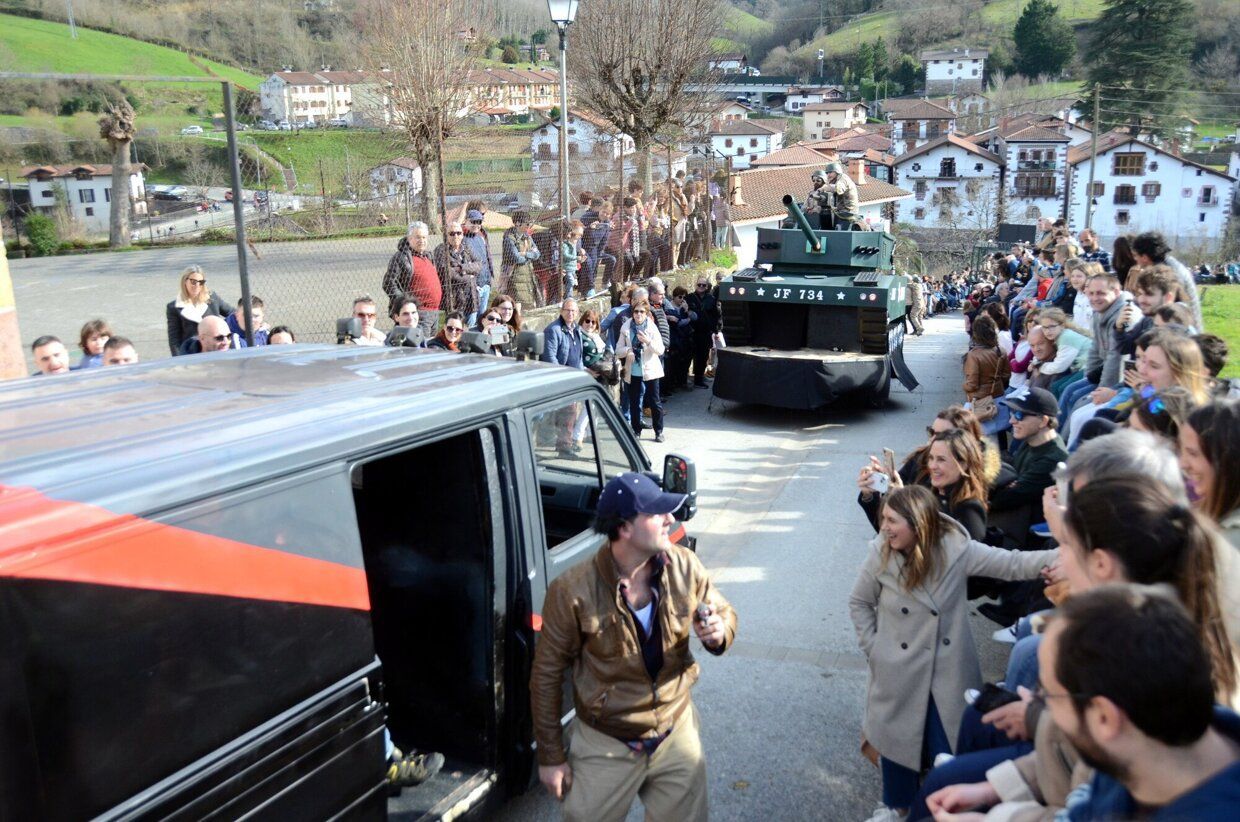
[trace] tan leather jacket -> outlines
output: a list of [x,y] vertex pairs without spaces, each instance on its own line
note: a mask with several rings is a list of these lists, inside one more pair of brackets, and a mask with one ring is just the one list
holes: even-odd
[[540,765],[557,765],[566,762],[561,726],[563,673],[570,667],[577,718],[600,732],[627,741],[656,736],[668,731],[690,703],[690,689],[700,673],[689,647],[693,616],[698,603],[707,603],[723,618],[727,634],[722,645],[711,653],[722,654],[731,644],[738,624],[734,610],[710,580],[695,554],[674,544],[665,554],[657,616],[662,629],[663,665],[653,686],[642,657],[635,623],[623,600],[609,543],[589,562],[583,562],[552,582],[547,593],[530,683],[533,721]]

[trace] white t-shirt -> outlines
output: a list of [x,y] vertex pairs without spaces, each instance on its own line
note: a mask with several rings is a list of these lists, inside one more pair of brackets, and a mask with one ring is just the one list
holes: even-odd
[[652,622],[654,601],[653,598],[645,607],[638,609],[633,609],[630,605],[630,609],[637,620],[641,625],[645,635],[650,636]]

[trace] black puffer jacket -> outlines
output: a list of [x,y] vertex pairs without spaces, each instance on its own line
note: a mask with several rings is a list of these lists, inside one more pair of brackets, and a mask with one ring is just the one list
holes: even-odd
[[[185,340],[197,336],[197,322],[185,317],[177,306],[177,299],[167,304],[166,311],[168,341],[171,354],[177,357]],[[226,319],[234,311],[234,307],[223,301],[218,295],[211,293],[203,316],[218,316]]]

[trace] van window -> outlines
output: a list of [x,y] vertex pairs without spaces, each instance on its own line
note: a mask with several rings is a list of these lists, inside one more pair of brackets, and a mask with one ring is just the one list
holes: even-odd
[[547,547],[552,548],[589,529],[604,481],[611,476],[636,469],[636,464],[624,448],[611,420],[597,400],[562,402],[536,411],[528,417],[534,453]]

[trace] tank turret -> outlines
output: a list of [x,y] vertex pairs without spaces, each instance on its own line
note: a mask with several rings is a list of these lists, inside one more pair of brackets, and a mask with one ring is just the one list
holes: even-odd
[[816,231],[792,197],[785,194],[782,201],[789,215],[787,228],[758,228],[755,265],[727,277],[719,287],[726,347],[719,351],[714,393],[719,398],[793,408],[818,408],[845,394],[864,393],[879,401],[885,400],[893,373],[910,391],[918,385],[902,358],[907,279],[893,271],[895,239],[884,231]]

